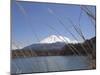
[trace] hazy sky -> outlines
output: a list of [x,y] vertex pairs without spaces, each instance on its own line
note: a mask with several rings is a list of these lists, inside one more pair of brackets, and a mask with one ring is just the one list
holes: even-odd
[[[79,18],[81,11],[82,13],[80,22],[81,28],[81,29],[86,39],[93,38],[91,37],[95,36],[95,29],[93,24],[89,18],[83,10],[82,12],[80,6],[76,5],[60,4],[54,4],[44,3],[28,2],[17,2],[17,4],[14,0],[12,3],[11,17],[12,19],[12,39],[13,41],[18,43],[19,42],[23,44],[23,46],[26,45],[38,42],[44,38],[54,34],[56,35],[60,35],[65,36],[71,39],[72,40],[74,40],[74,38],[70,35],[66,29],[67,28],[77,37],[80,42],[82,40],[78,34],[77,34],[73,28],[73,27],[69,21],[68,20],[69,17],[77,26],[79,23]],[[95,7],[93,6],[88,6],[90,10],[94,13],[95,13]],[[59,17],[62,22],[63,22],[64,26],[59,22],[57,17]],[[66,28],[64,27],[65,25],[66,27]]]

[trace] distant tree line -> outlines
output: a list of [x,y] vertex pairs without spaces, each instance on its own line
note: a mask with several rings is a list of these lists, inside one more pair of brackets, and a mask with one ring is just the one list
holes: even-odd
[[22,49],[12,50],[11,54],[12,52],[12,58],[14,58],[21,57],[19,58],[23,57],[27,57],[40,56],[62,56],[73,55],[77,54],[75,55],[87,55],[88,54],[93,56],[93,58],[96,58],[96,37],[92,38],[90,40],[86,40],[84,43],[70,44],[65,45],[61,50],[31,50],[33,49],[29,50],[31,49],[26,50]]

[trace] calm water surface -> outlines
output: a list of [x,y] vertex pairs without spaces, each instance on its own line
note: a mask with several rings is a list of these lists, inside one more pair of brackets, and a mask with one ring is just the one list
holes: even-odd
[[87,57],[85,56],[42,56],[40,57],[36,57],[24,58],[20,58],[12,59],[11,66],[11,73],[30,73],[34,72],[33,73],[37,72],[41,72],[56,71],[62,71],[67,70],[65,71],[70,70],[77,70],[82,69],[80,70],[85,69],[89,69],[89,61]]

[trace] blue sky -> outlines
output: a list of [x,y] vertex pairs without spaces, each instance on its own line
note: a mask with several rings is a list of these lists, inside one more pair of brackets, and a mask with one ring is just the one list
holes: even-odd
[[[59,22],[57,18],[58,17],[60,17],[61,20],[64,24],[78,39],[80,41],[82,40],[78,34],[77,34],[73,28],[73,27],[69,21],[68,20],[69,17],[77,26],[79,23],[79,18],[81,11],[81,9],[79,5],[57,4],[44,3],[30,2],[19,2],[13,1],[12,4],[11,16],[12,20],[12,40],[16,42],[18,42],[18,41],[24,44],[22,45],[24,46],[34,43],[38,42],[44,38],[51,35],[60,35],[65,36],[71,39],[71,40],[75,40],[74,39],[63,26]],[[93,24],[89,18],[83,10],[82,13],[82,14],[80,22],[81,28],[84,35],[86,39],[87,39],[91,38],[95,36],[95,29]],[[88,6],[90,10],[94,13],[95,13],[95,7],[93,6]],[[50,27],[54,28],[56,30],[52,30]]]

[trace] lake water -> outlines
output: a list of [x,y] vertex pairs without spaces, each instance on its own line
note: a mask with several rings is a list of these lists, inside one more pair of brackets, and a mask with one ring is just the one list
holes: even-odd
[[25,58],[20,58],[12,59],[11,64],[11,73],[31,73],[40,72],[44,72],[59,71],[63,71],[67,70],[65,71],[72,70],[76,70],[89,69],[89,61],[87,57],[85,56],[43,56],[39,57],[35,57]]

